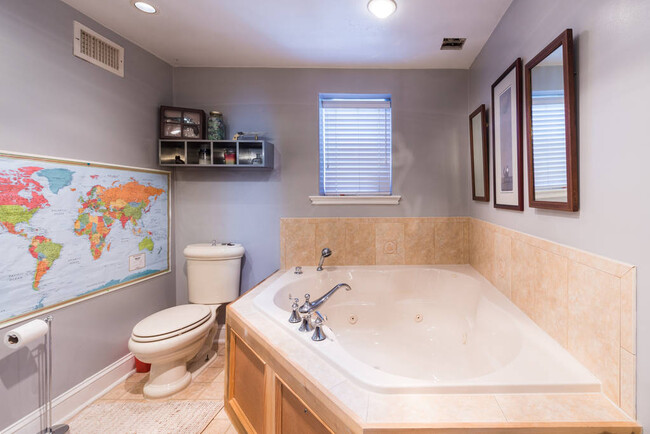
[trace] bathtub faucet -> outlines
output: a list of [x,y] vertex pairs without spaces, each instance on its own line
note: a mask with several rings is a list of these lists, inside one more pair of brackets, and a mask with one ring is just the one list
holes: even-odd
[[332,253],[332,251],[328,248],[326,247],[322,250],[321,255],[321,256],[318,267],[317,266],[317,271],[322,271],[323,269],[323,263],[325,258],[330,256]]
[[335,286],[325,294],[323,296],[312,302],[310,302],[310,294],[305,294],[305,303],[299,308],[299,312],[303,314],[310,313],[326,302],[339,288],[344,287],[349,292],[352,288],[346,283],[340,283]]

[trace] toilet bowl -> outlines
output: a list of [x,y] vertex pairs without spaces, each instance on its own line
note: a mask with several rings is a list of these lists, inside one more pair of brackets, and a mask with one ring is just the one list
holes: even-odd
[[146,398],[159,398],[171,395],[185,388],[191,381],[191,375],[187,370],[187,362],[195,356],[204,345],[209,331],[215,324],[215,314],[216,310],[204,305],[197,305],[189,304],[172,307],[156,313],[144,319],[135,326],[128,344],[129,350],[140,360],[151,365],[149,378],[144,387],[143,392]]
[[187,362],[195,358],[207,355],[216,331],[216,310],[222,304],[236,299],[239,293],[240,265],[244,250],[240,244],[213,244],[197,244],[187,246],[184,252],[188,263],[188,287],[190,304],[181,305],[162,310],[143,319],[134,327],[128,343],[129,349],[139,361],[151,364],[151,370],[143,391],[145,398],[162,398],[180,391],[191,383],[192,375],[187,369]]

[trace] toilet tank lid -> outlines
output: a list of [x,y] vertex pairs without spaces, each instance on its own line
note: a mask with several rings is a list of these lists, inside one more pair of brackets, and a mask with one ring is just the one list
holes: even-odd
[[184,256],[189,259],[211,260],[234,259],[240,258],[244,255],[245,249],[241,244],[233,243],[199,243],[186,246],[183,252]]

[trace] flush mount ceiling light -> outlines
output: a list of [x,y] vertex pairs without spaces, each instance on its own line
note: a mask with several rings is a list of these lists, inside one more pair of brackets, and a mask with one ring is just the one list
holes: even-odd
[[154,6],[146,2],[140,1],[136,1],[132,3],[137,9],[145,13],[150,14],[154,14],[158,11],[157,10]]
[[395,0],[370,0],[367,5],[368,10],[374,15],[379,18],[382,19],[386,18],[395,12],[397,5]]

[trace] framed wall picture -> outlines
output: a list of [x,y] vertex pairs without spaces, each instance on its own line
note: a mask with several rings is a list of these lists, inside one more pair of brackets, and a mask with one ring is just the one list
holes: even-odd
[[485,104],[481,104],[476,110],[469,115],[470,145],[472,185],[472,196],[473,200],[478,201],[489,202],[490,198],[489,189],[489,170],[487,124]]
[[576,212],[579,207],[578,170],[578,154],[574,65],[572,29],[567,29],[527,63],[525,69],[526,91],[526,120],[528,136],[528,150],[527,155],[528,165],[529,207]]
[[492,86],[491,91],[492,108],[491,112],[492,124],[493,161],[494,171],[494,207],[500,208],[523,211],[523,171],[522,122],[522,61],[519,57],[496,81]]

